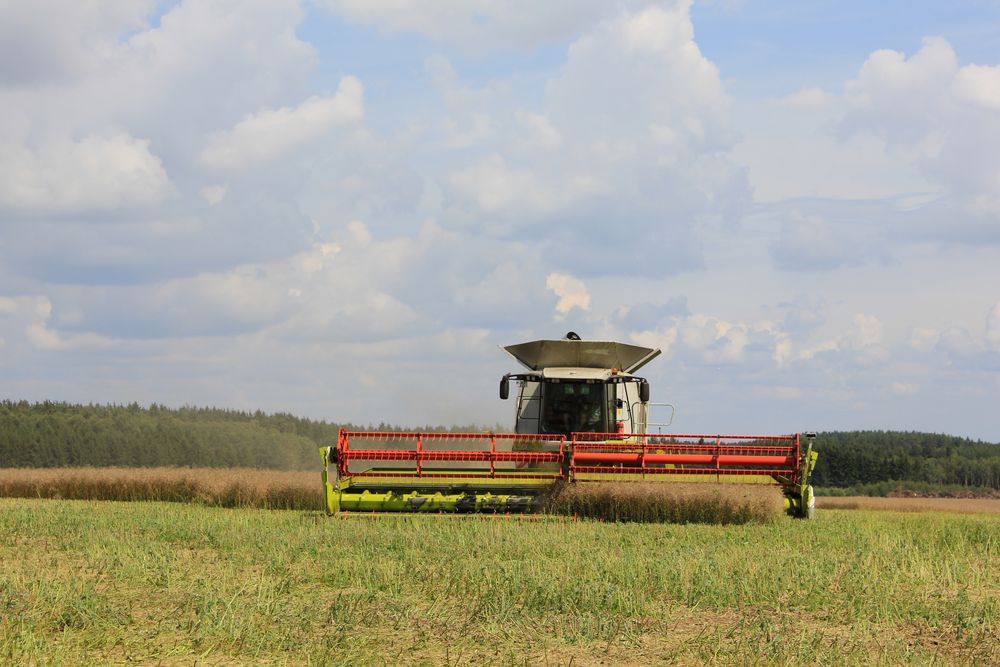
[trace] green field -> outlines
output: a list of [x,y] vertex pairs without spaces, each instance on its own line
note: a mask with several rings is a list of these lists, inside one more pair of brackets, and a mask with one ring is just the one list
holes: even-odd
[[98,663],[203,664],[608,664],[635,663],[1000,664],[1000,516],[823,510],[813,522],[791,520],[740,526],[620,524],[529,518],[378,517],[331,518],[315,512],[226,509],[180,504],[0,499],[0,664],[94,664]]

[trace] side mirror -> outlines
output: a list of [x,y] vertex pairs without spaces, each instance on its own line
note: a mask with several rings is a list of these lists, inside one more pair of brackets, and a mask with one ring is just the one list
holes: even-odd
[[501,379],[499,389],[499,396],[501,400],[507,400],[509,396],[509,374],[505,374]]
[[639,398],[642,403],[647,403],[650,398],[650,385],[646,380],[642,380],[639,385]]

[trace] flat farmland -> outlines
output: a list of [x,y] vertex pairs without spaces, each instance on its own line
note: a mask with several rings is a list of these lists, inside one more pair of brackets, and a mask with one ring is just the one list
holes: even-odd
[[733,526],[606,523],[567,519],[412,517],[328,517],[316,511],[277,511],[180,503],[91,501],[6,498],[0,506],[0,664],[468,664],[998,664],[1000,658],[1000,514],[825,510],[812,522],[787,519]]
[[817,505],[818,509],[857,509],[904,512],[943,512],[966,513],[989,513],[1000,514],[1000,498],[944,498],[922,497],[886,497],[845,496],[841,497],[817,497]]

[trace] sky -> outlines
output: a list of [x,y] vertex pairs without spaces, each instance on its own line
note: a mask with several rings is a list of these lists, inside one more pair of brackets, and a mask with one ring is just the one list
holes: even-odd
[[366,424],[513,424],[513,402],[497,398],[499,376],[518,367],[498,346],[566,334],[659,347],[664,353],[644,369],[654,401],[674,404],[676,432],[765,434],[813,430],[893,429],[941,432],[1000,442],[1000,2],[838,2],[529,0],[97,0],[85,3],[0,1],[0,397],[13,399],[215,406]]

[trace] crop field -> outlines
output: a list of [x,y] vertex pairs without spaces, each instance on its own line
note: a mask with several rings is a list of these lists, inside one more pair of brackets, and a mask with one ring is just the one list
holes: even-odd
[[607,481],[599,483],[584,483],[560,486],[553,489],[544,502],[543,511],[550,514],[597,519],[614,522],[687,523],[729,524],[762,523],[781,518],[785,511],[782,491],[777,486],[756,484],[662,482],[642,481]]
[[233,509],[195,504],[3,498],[0,509],[0,664],[144,664],[663,664],[998,664],[1000,655],[1000,515],[825,510],[812,522],[787,519],[733,526],[613,523],[566,518],[328,517],[316,511]]
[[[220,507],[252,507],[270,509],[319,509],[325,507],[319,473],[244,469],[195,468],[106,468],[84,467],[39,469],[0,468],[0,497],[98,500],[187,502]],[[722,484],[605,482],[601,484],[561,486],[546,495],[545,512],[552,514],[618,520],[685,523],[694,522],[726,524],[769,521],[783,514],[782,494],[775,486]]]
[[842,496],[838,497],[817,497],[817,507],[821,509],[858,509],[905,512],[946,512],[969,513],[1000,513],[1000,498],[939,498],[917,497],[887,497]]
[[319,472],[262,470],[242,468],[203,468],[157,467],[153,468],[79,467],[75,468],[0,468],[0,497],[96,500],[184,502],[223,507],[253,507],[273,509],[319,509],[324,506]]

